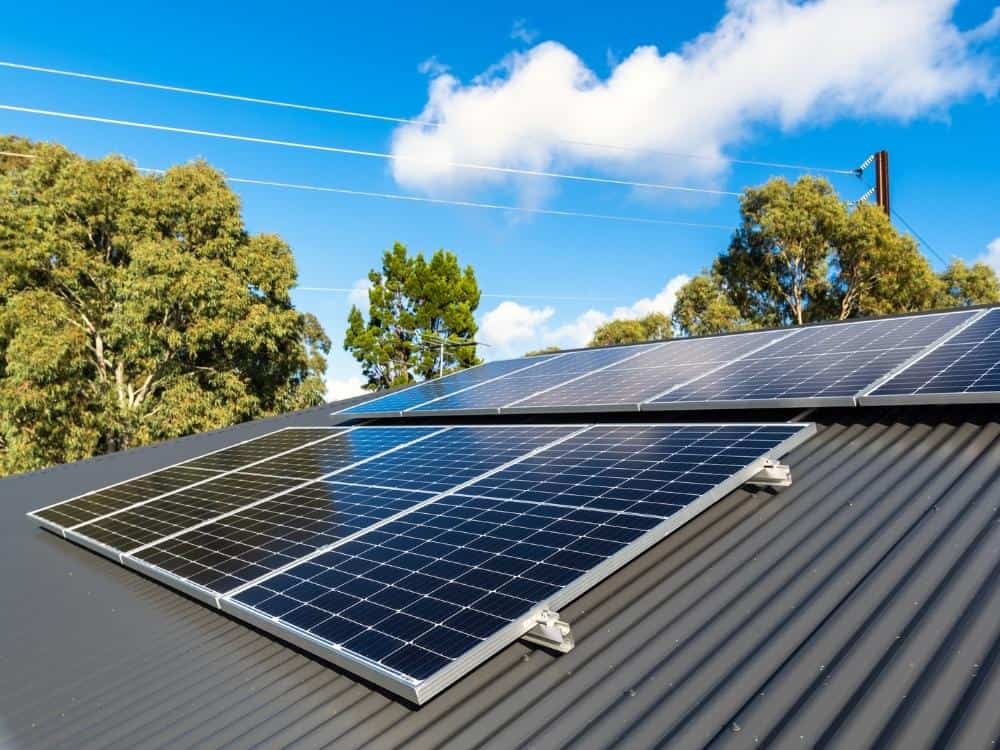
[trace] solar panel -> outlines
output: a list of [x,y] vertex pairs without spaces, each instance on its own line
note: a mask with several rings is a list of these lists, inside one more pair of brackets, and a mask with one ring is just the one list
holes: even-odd
[[415,406],[477,385],[507,374],[534,367],[551,358],[548,354],[536,357],[494,361],[454,373],[441,378],[430,380],[341,410],[338,414],[352,414],[360,416],[395,415]]
[[[255,467],[267,463],[269,459],[264,458],[237,471],[209,476],[195,484],[160,495],[64,530],[67,537],[114,558],[163,538],[180,532],[302,484],[302,478],[263,475],[251,472]],[[436,428],[387,427],[362,430],[339,430],[326,434],[318,443],[286,452],[280,456],[296,466],[299,452],[323,447],[326,463],[332,471],[349,466],[393,449],[410,441],[428,436],[436,432]]]
[[853,406],[857,394],[977,313],[970,311],[955,312],[815,326],[797,329],[790,335],[736,362],[722,366],[642,405],[641,409],[743,408],[766,406]]
[[[193,521],[177,528],[168,528],[158,520],[164,512],[174,512],[173,504],[163,507],[170,498],[157,501],[154,512],[139,508],[141,523],[165,533],[129,547],[119,544],[117,550],[130,551],[123,562],[183,588],[202,598],[211,599],[328,544],[433,497],[579,429],[571,426],[418,428],[357,428],[342,438],[373,444],[400,433],[423,436],[417,441],[365,461],[335,469],[323,476],[330,481],[301,482],[297,479],[282,480],[241,472],[238,477],[268,481],[287,481],[288,485],[258,499],[243,493],[231,500],[232,508],[204,498],[205,510],[189,511],[186,497],[180,521]],[[93,535],[105,535],[103,527],[91,532],[92,524],[76,531]],[[279,459],[295,461],[296,452]],[[135,541],[135,532],[127,540]]]
[[967,403],[1000,401],[1000,308],[987,311],[965,328],[902,369],[897,373],[862,397],[862,404],[921,403]]
[[157,542],[130,554],[138,560],[179,578],[185,579],[215,595],[220,595],[254,579],[259,578],[314,551],[432,497],[431,493],[340,484],[329,481],[318,481],[292,490],[259,504],[245,508],[169,539]]
[[532,627],[535,612],[570,601],[756,473],[767,458],[780,456],[813,433],[812,425],[595,425],[565,434],[561,440],[451,489],[376,527],[316,552],[219,600],[222,608],[417,702],[423,702]]
[[162,470],[156,471],[36,510],[31,515],[44,525],[60,533],[64,530],[156,497],[217,476],[222,473],[328,437],[338,431],[331,428],[286,428],[218,450]]
[[495,414],[504,406],[519,401],[543,390],[565,383],[582,375],[603,369],[628,360],[641,354],[659,348],[663,344],[605,348],[569,352],[529,370],[514,373],[462,392],[414,407],[408,414],[452,414],[457,413],[472,414],[476,413]]
[[602,371],[589,373],[567,383],[510,404],[501,410],[505,413],[524,413],[540,411],[608,411],[621,409],[637,410],[639,403],[653,398],[674,387],[697,377],[723,363],[728,363],[790,335],[792,331],[771,331],[704,338],[674,340]]

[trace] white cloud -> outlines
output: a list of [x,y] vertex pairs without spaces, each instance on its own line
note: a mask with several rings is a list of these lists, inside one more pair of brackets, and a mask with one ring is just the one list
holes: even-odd
[[365,392],[363,386],[366,380],[360,376],[349,376],[343,379],[333,378],[328,378],[326,382],[326,399],[329,401],[335,401],[360,395]]
[[508,300],[502,302],[495,308],[484,314],[480,326],[479,337],[493,349],[488,353],[493,357],[513,355],[515,346],[536,337],[538,331],[555,313],[553,307],[533,308]]
[[516,18],[513,24],[510,35],[512,39],[523,42],[525,44],[531,44],[538,38],[539,32],[535,29],[529,27],[526,18]]
[[442,63],[438,60],[437,56],[432,56],[418,64],[418,70],[421,74],[428,75],[433,77],[442,75],[446,73],[450,70],[449,66]]
[[990,18],[978,27],[966,32],[965,39],[971,43],[977,43],[990,40],[1000,32],[1000,5],[994,9]]
[[1000,238],[999,236],[987,245],[987,251],[975,260],[986,263],[1000,275]]
[[354,282],[348,295],[348,303],[359,308],[367,316],[369,309],[369,298],[368,293],[371,287],[371,281],[366,277],[362,277]]
[[679,274],[669,280],[660,292],[652,298],[642,298],[629,307],[617,307],[612,314],[612,318],[636,318],[643,317],[651,313],[658,312],[670,316],[673,310],[678,291],[692,278],[685,274]]
[[508,300],[484,314],[481,321],[479,335],[482,340],[493,345],[483,353],[491,359],[518,356],[526,351],[555,345],[565,349],[586,346],[599,326],[615,318],[638,318],[653,312],[671,313],[679,290],[691,277],[682,274],[671,278],[655,296],[642,298],[631,305],[618,307],[608,313],[592,308],[565,322],[553,325],[556,312],[553,307],[535,308]]
[[[724,153],[749,138],[757,127],[772,125],[786,130],[843,117],[909,119],[926,114],[940,114],[953,101],[977,93],[994,94],[998,86],[994,60],[982,42],[1000,33],[998,16],[965,34],[951,21],[956,0],[818,0],[802,3],[791,0],[732,0],[717,26],[674,51],[661,52],[653,46],[638,47],[614,66],[603,80],[572,51],[557,42],[545,42],[523,52],[514,52],[467,84],[444,72],[430,81],[428,101],[420,117],[439,126],[401,125],[393,135],[393,153],[408,159],[393,161],[394,179],[407,187],[429,191],[505,181],[504,175],[457,169],[428,161],[477,162],[524,169],[585,168],[616,174],[712,184],[725,172]],[[705,154],[705,160],[683,160],[651,154],[649,150]],[[615,144],[645,151],[601,149],[580,146],[579,142]]]

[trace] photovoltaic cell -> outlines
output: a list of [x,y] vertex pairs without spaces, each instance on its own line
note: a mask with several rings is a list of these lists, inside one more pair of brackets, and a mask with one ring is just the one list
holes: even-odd
[[254,461],[336,434],[340,430],[329,428],[302,429],[292,428],[264,435],[174,466],[123,482],[35,511],[34,516],[63,528],[69,528],[201,481],[229,470],[241,467]]
[[654,397],[673,387],[699,376],[722,363],[733,361],[759,348],[789,335],[790,331],[772,331],[693,339],[677,339],[605,370],[595,372],[556,388],[514,403],[503,410],[511,412],[545,410],[571,410],[583,407],[604,407],[627,406],[635,409],[639,403]]
[[536,607],[538,603],[593,568],[659,523],[657,519],[528,503],[451,495],[240,593],[234,599],[322,639],[419,681],[427,678]]
[[[303,483],[303,479],[290,470],[291,477],[256,473],[264,462],[245,470],[223,475],[92,521],[74,529],[74,536],[91,540],[119,552],[128,552],[153,542]],[[438,428],[416,427],[389,427],[335,432],[321,443],[297,449],[283,455],[280,460],[287,460],[292,467],[311,466],[317,461],[315,450],[322,446],[322,465],[329,472],[348,466],[435,432]],[[299,460],[299,451],[308,453],[308,460]]]
[[162,470],[85,495],[35,512],[36,516],[66,528],[75,526],[163,494],[218,475],[218,473],[191,469],[183,465]]
[[423,404],[413,409],[412,414],[446,413],[452,411],[494,411],[513,402],[519,401],[540,391],[563,383],[580,375],[620,362],[661,345],[619,347],[571,352],[529,370],[513,374],[437,401]]
[[275,631],[302,632],[309,647],[335,660],[345,658],[369,677],[386,676],[390,686],[421,701],[444,686],[443,669],[454,679],[492,653],[491,639],[513,640],[524,633],[524,618],[546,603],[583,591],[572,587],[592,585],[748,477],[768,455],[783,453],[812,430],[808,425],[663,425],[596,425],[458,490],[437,498],[347,542],[326,549],[223,600],[224,607]]
[[491,362],[438,379],[434,379],[384,396],[349,407],[339,413],[363,415],[377,413],[393,413],[400,412],[427,401],[441,397],[497,377],[537,365],[551,357],[545,356],[524,358]]
[[495,498],[560,504],[574,507],[668,517],[800,431],[800,425],[664,425],[599,425],[469,486],[462,492]]
[[246,465],[336,434],[339,430],[327,428],[289,428],[202,457],[185,463],[185,467],[219,471],[227,471],[240,468]]
[[310,553],[432,497],[430,493],[339,484],[331,481],[318,481],[158,543],[134,554],[137,559],[201,586],[217,594],[223,594],[243,584],[267,574]]
[[[365,463],[338,472],[331,480],[301,485],[251,507],[247,507],[133,553],[133,558],[216,593],[221,594],[280,567],[296,559],[425,500],[579,429],[571,426],[523,427],[453,428]],[[391,438],[397,443],[431,433],[439,428],[361,428],[345,434],[337,443],[355,448]],[[301,453],[329,455],[329,442],[290,453],[277,460],[276,471],[287,461],[297,465]],[[142,520],[149,523],[148,510]],[[282,473],[297,474],[294,469]]]
[[277,458],[261,462],[247,468],[248,472],[266,475],[282,476],[303,479],[315,479],[348,465],[411,441],[431,434],[441,428],[433,427],[379,427],[352,430],[345,432],[335,440],[327,440],[317,444],[306,446],[291,453],[287,453]]
[[336,482],[432,492],[445,491],[575,431],[581,427],[564,425],[548,426],[455,427],[431,437],[416,445],[395,452],[336,474]]
[[655,399],[641,408],[692,408],[695,404],[710,407],[731,406],[751,406],[763,401],[772,401],[789,405],[815,405],[825,403],[851,405],[855,395],[968,319],[974,312],[957,312],[817,326],[798,329],[791,335],[741,360],[710,372]]
[[119,552],[126,552],[219,515],[295,486],[300,480],[256,475],[234,472],[127,509],[115,514],[89,522],[74,529],[71,533],[76,537],[84,537]]
[[921,358],[905,368],[874,390],[864,401],[877,404],[879,397],[892,397],[887,401],[919,402],[924,401],[972,401],[995,400],[1000,392],[1000,309],[992,309],[978,320]]

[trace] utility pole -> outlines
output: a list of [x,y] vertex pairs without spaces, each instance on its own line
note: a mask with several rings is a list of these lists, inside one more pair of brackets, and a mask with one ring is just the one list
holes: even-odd
[[877,205],[884,211],[886,215],[891,217],[890,200],[889,159],[888,151],[884,150],[880,150],[874,155],[875,175],[875,193]]

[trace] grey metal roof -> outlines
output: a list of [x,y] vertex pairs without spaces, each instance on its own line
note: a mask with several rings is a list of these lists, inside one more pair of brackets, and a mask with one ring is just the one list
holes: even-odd
[[794,485],[778,493],[737,491],[562,611],[578,639],[575,651],[559,656],[517,642],[419,710],[185,597],[37,528],[22,517],[27,510],[287,424],[329,424],[331,407],[322,408],[0,481],[0,747],[374,747],[654,746],[690,747],[813,746],[986,747],[1000,737],[1000,410],[858,409],[813,414],[821,432],[790,456]]

